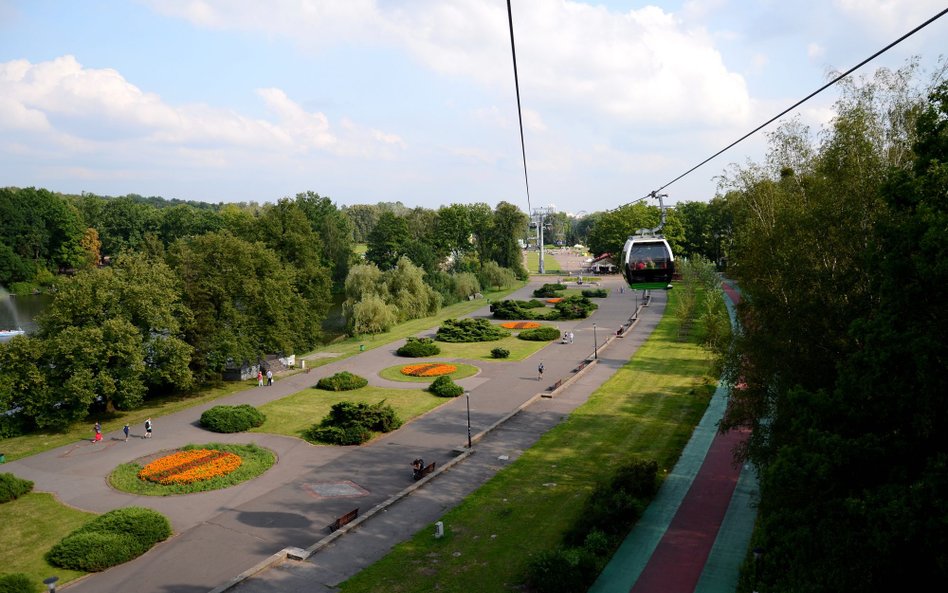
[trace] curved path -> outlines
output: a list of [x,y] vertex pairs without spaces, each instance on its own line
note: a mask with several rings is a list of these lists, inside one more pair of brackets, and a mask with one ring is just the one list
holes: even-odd
[[[456,457],[467,437],[465,399],[459,397],[363,447],[319,447],[291,437],[252,433],[225,435],[209,433],[196,426],[201,413],[211,405],[245,403],[259,405],[298,391],[335,372],[349,370],[367,376],[401,361],[393,355],[400,341],[313,370],[278,379],[272,387],[253,388],[214,402],[155,419],[154,438],[125,440],[109,432],[98,446],[85,441],[6,464],[4,470],[34,481],[38,491],[51,492],[70,506],[97,512],[136,504],[156,509],[171,519],[176,535],[135,560],[59,588],[74,593],[131,590],[141,593],[204,593],[287,547],[305,548],[325,536],[327,525],[336,517],[358,506],[364,513],[412,484],[407,465],[418,456],[442,466]],[[472,432],[480,433],[516,411],[557,379],[569,377],[578,363],[604,342],[634,312],[633,294],[618,295],[619,277],[603,280],[612,292],[592,318],[558,324],[576,335],[574,345],[551,344],[526,360],[517,362],[477,363],[482,373],[458,382],[470,391]],[[232,488],[177,497],[151,497],[130,495],[109,489],[105,479],[116,465],[183,444],[213,441],[256,442],[277,452],[279,462],[262,477]],[[425,514],[437,516],[507,463],[496,460],[499,454],[475,454],[399,503],[421,507],[416,513],[388,513],[374,517],[332,547],[337,550],[357,541],[357,548],[330,562],[315,581],[310,578],[302,590],[318,591],[315,582],[331,584],[356,572],[428,522]],[[476,448],[480,452],[501,450],[511,461],[582,401],[627,360],[657,324],[663,311],[664,295],[660,293],[642,313],[636,331],[600,350],[599,362],[555,399],[540,399],[483,439]],[[333,558],[331,549],[314,556],[308,566]],[[510,296],[527,299],[539,280]],[[535,368],[543,360],[546,370],[543,383],[536,380]],[[489,316],[486,306],[473,315]],[[375,529],[383,535],[368,542]],[[268,585],[263,590],[292,590]]]
[[[733,592],[736,587],[739,567],[747,550],[756,512],[752,505],[757,489],[756,478],[750,467],[734,464],[733,452],[749,435],[747,431],[736,430],[723,434],[717,431],[717,426],[724,413],[728,395],[728,386],[720,384],[706,413],[658,495],[591,589],[589,593],[716,593]],[[733,304],[740,301],[740,293],[729,285],[723,285],[725,292]],[[733,307],[728,307],[733,321]]]

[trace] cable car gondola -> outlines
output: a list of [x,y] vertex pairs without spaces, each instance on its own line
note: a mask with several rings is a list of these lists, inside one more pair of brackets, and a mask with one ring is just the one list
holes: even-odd
[[661,216],[660,224],[652,229],[639,229],[635,235],[629,237],[624,246],[621,259],[621,270],[631,289],[651,289],[668,288],[675,270],[674,255],[667,241],[660,233],[665,223],[665,212],[662,200],[666,195],[652,192],[651,196],[659,199]]

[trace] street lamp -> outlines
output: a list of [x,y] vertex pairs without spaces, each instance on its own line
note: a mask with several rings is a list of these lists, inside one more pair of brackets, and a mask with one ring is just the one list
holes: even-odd
[[467,411],[467,424],[468,446],[469,451],[472,447],[471,427],[470,412],[470,396],[469,392],[465,392],[466,403]]
[[594,359],[598,359],[598,346],[597,333],[596,329],[597,329],[596,323],[593,323],[594,337]]
[[58,576],[52,576],[43,580],[43,583],[47,586],[49,593],[56,593],[56,584],[58,580]]

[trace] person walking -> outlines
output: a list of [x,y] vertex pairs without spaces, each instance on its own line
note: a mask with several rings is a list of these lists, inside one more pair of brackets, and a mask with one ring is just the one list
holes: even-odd
[[536,380],[541,381],[544,370],[544,363],[540,362],[538,366],[538,379]]
[[153,429],[153,425],[150,417],[144,422],[145,430],[145,435],[141,438],[151,438]]
[[262,370],[258,369],[257,378],[258,382],[258,386],[264,386],[264,378]]
[[125,442],[127,442],[129,438],[130,430],[129,424],[126,423],[123,428],[123,432],[125,437]]
[[268,369],[266,374],[267,380],[267,385],[272,387],[273,383],[273,374],[272,370]]

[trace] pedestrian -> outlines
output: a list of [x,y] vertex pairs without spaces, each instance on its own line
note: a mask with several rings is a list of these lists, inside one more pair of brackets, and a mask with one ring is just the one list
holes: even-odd
[[94,429],[95,433],[101,433],[101,425],[97,420],[96,423],[94,425]]
[[141,438],[149,438],[152,436],[153,426],[152,422],[150,418],[147,418],[144,424],[145,428],[145,435]]
[[263,386],[264,384],[264,378],[262,370],[258,369],[257,378],[258,382],[258,386]]
[[129,437],[130,431],[130,429],[129,424],[126,423],[123,428],[123,432],[125,437],[125,442],[127,442]]
[[543,362],[540,362],[538,366],[538,379],[536,380],[541,381],[544,370],[544,366]]
[[569,343],[572,344],[574,340],[574,334],[571,330],[570,332],[568,332],[569,339]]
[[269,368],[266,374],[267,380],[267,385],[272,387],[273,383],[273,372]]

